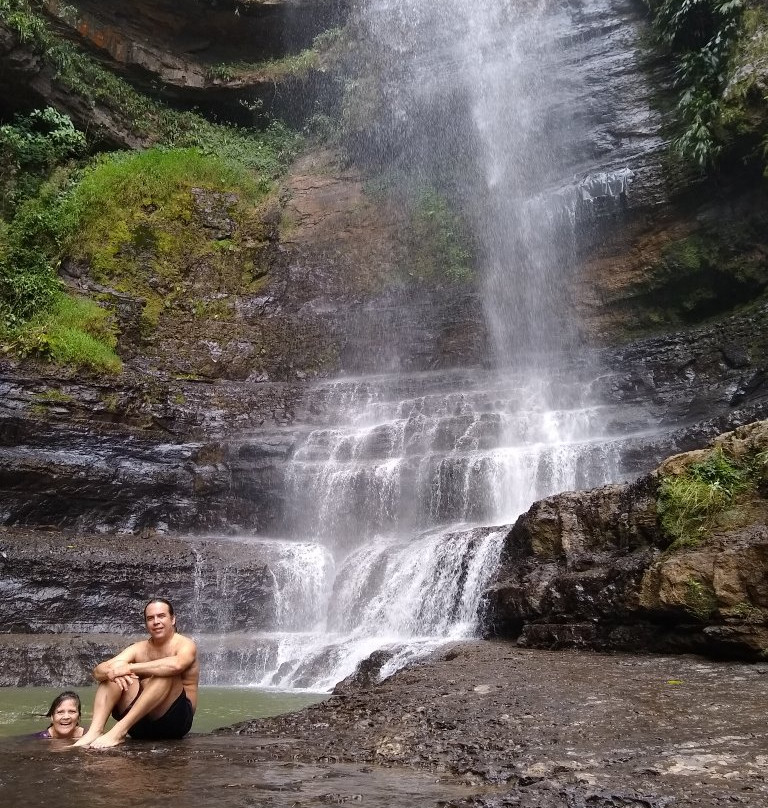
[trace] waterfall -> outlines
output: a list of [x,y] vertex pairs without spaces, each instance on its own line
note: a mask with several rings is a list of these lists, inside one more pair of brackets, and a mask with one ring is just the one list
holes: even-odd
[[[611,119],[610,97],[596,113],[594,97],[614,91],[596,88],[590,67],[597,55],[604,60],[623,25],[611,0],[474,0],[367,0],[358,10],[354,25],[368,40],[369,72],[377,77],[381,106],[366,149],[417,184],[441,178],[468,216],[477,243],[491,353],[488,370],[463,369],[344,378],[319,383],[312,389],[306,433],[288,465],[285,482],[288,507],[282,538],[257,540],[270,545],[277,601],[275,630],[262,637],[270,659],[251,679],[262,686],[329,689],[372,651],[385,649],[385,674],[448,639],[471,636],[478,630],[484,590],[496,566],[507,526],[535,500],[558,491],[592,487],[626,477],[625,458],[637,434],[653,426],[633,412],[631,418],[600,401],[600,369],[581,357],[578,329],[568,298],[570,277],[577,271],[576,228],[600,214],[620,210],[633,177],[631,137],[598,155],[602,136],[593,127],[630,129],[628,122]],[[390,334],[387,353],[397,352],[397,334]]]

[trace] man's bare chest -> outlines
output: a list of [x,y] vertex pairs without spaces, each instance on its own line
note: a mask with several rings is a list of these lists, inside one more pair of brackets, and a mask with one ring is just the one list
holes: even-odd
[[138,662],[146,662],[164,658],[169,656],[173,656],[176,652],[175,643],[168,643],[162,646],[157,646],[149,641],[145,641],[140,643],[136,654]]

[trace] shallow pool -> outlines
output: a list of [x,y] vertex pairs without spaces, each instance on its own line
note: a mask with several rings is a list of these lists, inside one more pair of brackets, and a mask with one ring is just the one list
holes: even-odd
[[[250,718],[270,716],[293,711],[326,698],[328,694],[269,691],[253,688],[231,687],[201,687],[192,732],[203,733]],[[0,688],[0,738],[31,733],[47,728],[49,722],[44,716],[53,699],[62,689],[30,687],[16,688]],[[77,688],[83,704],[83,725],[88,726],[95,688]]]

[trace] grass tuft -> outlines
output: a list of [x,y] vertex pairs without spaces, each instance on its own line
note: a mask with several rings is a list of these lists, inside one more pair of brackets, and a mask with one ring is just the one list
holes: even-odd
[[753,488],[755,483],[752,465],[745,465],[728,456],[719,446],[703,461],[692,464],[682,474],[663,478],[660,486],[657,504],[657,512],[660,518],[663,531],[672,541],[670,549],[675,550],[698,545],[739,495]]

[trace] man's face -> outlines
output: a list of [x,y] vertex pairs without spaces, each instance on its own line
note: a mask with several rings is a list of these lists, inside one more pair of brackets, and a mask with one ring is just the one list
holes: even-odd
[[174,633],[175,627],[175,618],[170,615],[168,606],[160,602],[156,602],[148,605],[145,611],[145,621],[147,629],[154,639],[163,640],[167,639]]

